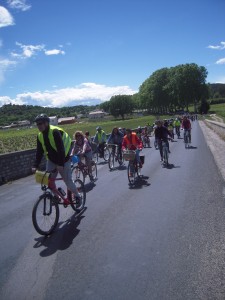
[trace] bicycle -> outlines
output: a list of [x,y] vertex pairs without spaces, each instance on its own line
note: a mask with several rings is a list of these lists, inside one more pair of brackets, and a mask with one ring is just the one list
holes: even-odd
[[142,141],[144,149],[145,148],[147,147],[150,148],[150,136],[149,135],[145,135],[143,136],[142,137]]
[[185,149],[189,148],[190,144],[190,138],[191,140],[190,135],[190,130],[184,130],[184,137]]
[[97,178],[97,165],[95,161],[93,160],[91,160],[91,164],[92,170],[91,175],[88,168],[88,166],[84,163],[82,161],[82,157],[81,159],[80,155],[74,155],[72,158],[72,162],[75,164],[72,164],[72,174],[76,175],[75,176],[75,179],[81,179],[84,185],[86,177],[89,176],[91,182],[94,182]]
[[180,127],[176,126],[175,128],[177,137],[178,137],[179,140],[180,136]]
[[51,173],[37,171],[35,175],[36,182],[41,184],[41,189],[43,193],[36,202],[33,207],[32,214],[32,219],[33,225],[35,229],[38,233],[42,235],[47,236],[53,233],[57,226],[59,218],[59,205],[63,205],[65,209],[69,204],[76,213],[80,213],[84,208],[86,200],[86,194],[85,190],[84,185],[80,179],[76,179],[74,182],[76,186],[81,197],[80,198],[76,197],[67,189],[67,192],[64,192],[62,188],[56,189],[55,182],[63,180],[62,178],[51,178]]
[[[134,185],[136,181],[136,179],[140,177],[141,175],[141,168],[139,163],[137,162],[136,157],[136,151],[134,150],[125,150],[123,153],[124,159],[125,161],[129,161],[127,170],[128,180],[131,185]],[[144,161],[144,156],[142,156],[143,158],[143,163]],[[140,158],[141,160],[141,155]]]
[[[106,143],[105,143],[104,147],[104,151],[103,158],[106,162],[108,162],[110,153],[109,149]],[[96,163],[98,162],[99,156],[99,148],[97,144],[95,148],[93,151],[93,159],[95,162]]]
[[[115,162],[118,162],[119,166],[122,166],[124,161],[123,156],[121,158],[122,153],[120,153],[119,150],[119,146],[116,144],[108,144],[108,147],[112,147],[112,151],[110,153],[108,163],[110,171],[111,170],[113,170],[115,165]],[[122,150],[120,151],[122,152]]]

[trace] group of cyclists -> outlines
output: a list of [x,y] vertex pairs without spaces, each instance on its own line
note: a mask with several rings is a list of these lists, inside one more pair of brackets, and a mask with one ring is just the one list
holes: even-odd
[[[148,140],[150,148],[150,135],[155,135],[155,144],[159,150],[161,161],[163,161],[162,148],[162,142],[166,143],[169,150],[169,139],[174,139],[174,130],[179,139],[180,136],[180,131],[181,127],[184,131],[188,131],[190,139],[191,141],[191,124],[190,119],[194,121],[198,116],[188,116],[178,117],[174,119],[166,120],[157,120],[152,126],[148,123],[146,126],[142,127],[139,126],[136,130],[114,127],[111,133],[108,137],[103,129],[99,125],[96,129],[96,133],[93,139],[90,136],[89,132],[76,131],[73,137],[74,141],[72,145],[72,139],[69,136],[63,129],[56,126],[50,125],[50,120],[48,116],[44,114],[41,114],[36,117],[35,121],[39,130],[37,138],[37,145],[36,158],[32,170],[34,173],[40,165],[43,155],[45,155],[47,162],[46,169],[55,178],[59,172],[68,188],[73,194],[75,198],[79,201],[80,195],[72,179],[71,166],[70,158],[74,155],[79,155],[85,157],[85,163],[88,167],[90,179],[92,175],[92,164],[91,166],[93,145],[95,144],[99,153],[99,157],[104,157],[104,153],[105,145],[109,144],[116,145],[121,162],[124,150],[134,150],[136,154],[135,158],[141,169],[142,163],[140,159],[140,152],[143,148],[143,146]],[[113,147],[111,151],[115,151],[115,147]]]

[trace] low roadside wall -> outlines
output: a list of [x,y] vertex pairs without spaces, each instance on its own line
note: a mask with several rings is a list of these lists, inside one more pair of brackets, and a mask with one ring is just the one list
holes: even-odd
[[224,140],[225,140],[225,125],[224,123],[208,120],[206,119],[205,121],[207,126],[209,127],[215,132]]
[[[32,174],[31,169],[34,162],[36,153],[36,149],[33,149],[29,150],[14,152],[6,154],[1,154],[0,157],[0,185],[1,185],[10,181],[24,177],[25,177]],[[41,169],[44,168],[45,164],[44,158],[40,166]]]

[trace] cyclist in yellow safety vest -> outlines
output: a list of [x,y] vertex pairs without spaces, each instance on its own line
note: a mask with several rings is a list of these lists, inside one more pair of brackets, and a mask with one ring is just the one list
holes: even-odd
[[37,145],[36,158],[32,170],[34,173],[39,166],[41,162],[43,155],[45,155],[47,161],[46,166],[46,171],[51,173],[51,178],[56,178],[58,173],[59,172],[68,188],[75,196],[75,197],[80,198],[80,195],[72,179],[71,167],[70,154],[71,143],[71,139],[67,133],[61,128],[49,124],[50,120],[48,116],[44,114],[39,114],[35,119],[39,132],[37,138]]
[[106,143],[107,137],[105,133],[99,125],[96,129],[97,130],[94,138],[94,143],[96,143],[98,145],[99,157],[104,157],[104,148]]

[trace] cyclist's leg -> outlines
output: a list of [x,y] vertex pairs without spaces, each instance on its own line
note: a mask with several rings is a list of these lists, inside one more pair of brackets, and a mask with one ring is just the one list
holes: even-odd
[[169,143],[168,139],[165,139],[165,142],[168,148],[169,153],[170,153],[169,144]]
[[84,158],[85,156],[85,163],[88,167],[88,171],[91,176],[92,174],[92,167],[91,163],[92,157],[92,151],[85,153]]
[[99,149],[99,153],[101,157],[102,156],[103,158],[104,154],[104,147],[105,143],[99,143],[99,147],[98,145]]
[[140,166],[141,168],[142,166],[142,164],[140,160],[140,150],[137,149],[136,151],[136,155],[135,158],[137,162]]
[[163,160],[163,154],[162,141],[161,140],[157,140],[158,144],[158,148],[160,152],[161,160]]
[[118,154],[121,161],[122,159],[122,144],[118,144]]
[[77,196],[79,196],[79,194],[75,184],[72,179],[72,175],[71,170],[70,161],[67,161],[64,165],[63,171],[61,172],[60,173],[60,174],[62,177],[68,189]]
[[189,130],[189,140],[191,144],[191,130]]
[[[57,165],[52,162],[49,160],[47,160],[46,167],[46,171],[50,173],[51,173],[51,178],[54,179],[56,178],[58,173],[57,169]],[[53,181],[50,183],[50,187],[53,189],[57,188],[56,187],[55,181]]]

